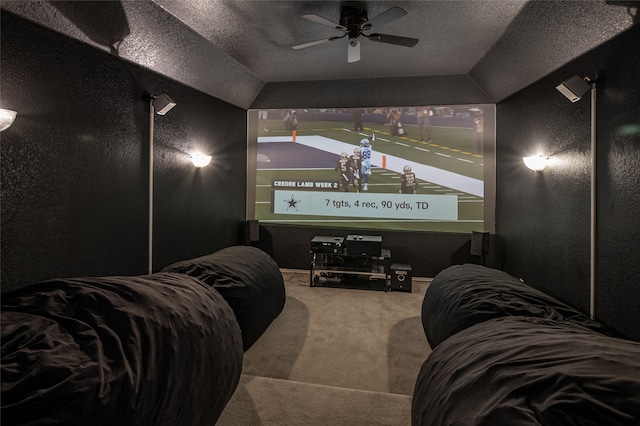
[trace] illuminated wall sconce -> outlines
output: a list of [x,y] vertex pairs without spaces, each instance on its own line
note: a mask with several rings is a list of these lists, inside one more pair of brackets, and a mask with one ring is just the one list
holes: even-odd
[[523,157],[523,160],[526,166],[530,169],[537,172],[543,171],[548,162],[548,157],[541,155],[534,155],[536,156]]
[[0,107],[0,132],[5,130],[9,128],[13,123],[17,115],[18,114],[14,111],[6,109],[1,109]]
[[155,110],[158,115],[164,115],[173,108],[176,104],[169,96],[165,94],[160,95],[152,97],[152,104]]
[[191,159],[193,163],[194,166],[200,168],[207,166],[210,162],[212,157],[198,153],[194,153],[196,154],[192,154]]

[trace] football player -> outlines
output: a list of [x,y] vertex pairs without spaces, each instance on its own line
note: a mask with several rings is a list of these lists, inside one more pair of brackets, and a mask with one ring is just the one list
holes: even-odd
[[403,166],[403,173],[400,178],[401,184],[400,193],[405,194],[415,194],[417,187],[417,183],[415,175],[412,171],[411,167],[408,165]]
[[352,164],[347,153],[346,152],[342,152],[338,161],[334,169],[340,173],[340,178],[342,186],[345,192],[349,192],[349,185],[351,180],[353,176],[353,169]]
[[375,140],[375,134],[371,134],[366,138],[365,138],[360,141],[361,159],[361,174],[363,178],[364,182],[363,190],[368,191],[368,184],[369,176],[371,173],[371,167],[372,147]]
[[359,147],[355,147],[353,153],[350,157],[351,162],[353,169],[353,178],[352,183],[355,188],[357,192],[361,192],[362,188],[361,173],[362,163],[362,159],[361,150]]

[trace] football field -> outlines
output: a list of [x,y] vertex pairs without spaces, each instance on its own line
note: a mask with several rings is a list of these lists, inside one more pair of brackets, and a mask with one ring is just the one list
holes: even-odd
[[[261,120],[258,135],[258,158],[256,180],[256,220],[274,223],[300,223],[351,229],[384,229],[453,232],[469,232],[483,228],[484,206],[483,181],[483,157],[477,150],[474,129],[438,127],[431,127],[431,141],[418,140],[418,129],[414,126],[405,126],[407,134],[402,136],[392,136],[387,125],[365,123],[364,131],[352,131],[350,122],[299,121],[296,132],[285,130],[282,122],[278,120]],[[334,169],[341,151],[350,154],[368,134],[374,134],[372,165],[367,194],[399,194],[401,170],[406,165],[410,165],[418,180],[416,196],[420,194],[441,195],[456,195],[458,204],[457,220],[433,220],[387,217],[342,217],[339,213],[331,217],[306,214],[274,214],[272,203],[288,202],[288,200],[273,199],[275,181],[297,182],[312,179],[316,181],[339,181],[338,172]],[[350,188],[354,193],[357,188]]]

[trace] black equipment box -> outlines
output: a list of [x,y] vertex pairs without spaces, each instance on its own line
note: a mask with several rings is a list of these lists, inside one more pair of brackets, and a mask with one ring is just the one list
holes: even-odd
[[314,253],[325,253],[342,254],[344,250],[344,237],[319,236],[315,236],[311,241],[311,251]]
[[346,251],[347,255],[356,255],[376,257],[381,257],[382,251],[382,236],[353,235],[348,235],[345,241]]
[[394,264],[396,263],[390,265],[389,269],[389,273],[390,291],[397,291],[412,292],[412,269],[410,265],[402,264]]

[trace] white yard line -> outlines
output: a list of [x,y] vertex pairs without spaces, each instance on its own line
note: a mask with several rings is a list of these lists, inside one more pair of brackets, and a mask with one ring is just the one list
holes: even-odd
[[[404,166],[409,164],[418,179],[440,185],[480,197],[484,197],[484,182],[481,180],[462,175],[449,171],[426,165],[391,155],[381,153],[376,151],[374,142],[372,157],[372,165],[380,167],[382,163],[383,154],[386,158],[386,169],[396,172],[401,174]],[[355,145],[335,140],[321,136],[314,135],[312,136],[297,136],[296,143],[328,152],[335,153],[352,151]],[[257,142],[287,142],[287,137],[259,137]],[[451,158],[445,154],[437,153],[436,154]],[[377,138],[376,142],[383,139]],[[291,137],[288,139],[292,142]]]

